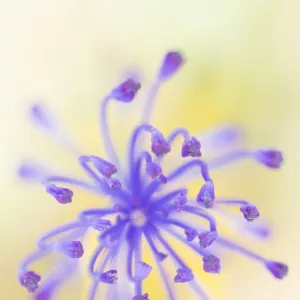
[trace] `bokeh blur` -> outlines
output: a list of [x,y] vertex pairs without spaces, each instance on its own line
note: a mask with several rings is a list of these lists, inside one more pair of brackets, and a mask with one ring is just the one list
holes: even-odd
[[[34,249],[36,238],[46,230],[74,217],[80,209],[97,206],[102,201],[79,191],[72,206],[60,206],[47,195],[42,187],[21,182],[16,175],[19,164],[25,159],[34,158],[79,174],[75,158],[55,144],[49,137],[33,128],[28,120],[28,104],[42,100],[55,111],[62,123],[88,154],[103,154],[97,119],[99,98],[104,95],[129,71],[138,72],[145,86],[151,82],[164,53],[170,49],[180,49],[185,55],[187,62],[180,72],[162,90],[155,108],[154,123],[166,133],[176,126],[187,126],[194,135],[215,125],[228,122],[241,124],[247,133],[246,143],[251,147],[263,146],[280,148],[284,152],[285,162],[281,170],[273,172],[251,163],[238,164],[216,173],[215,178],[219,193],[225,196],[244,197],[258,206],[263,217],[271,224],[272,234],[270,240],[250,244],[251,248],[270,258],[285,262],[290,266],[289,275],[282,281],[275,280],[264,268],[234,253],[224,253],[223,272],[218,276],[201,276],[203,283],[213,299],[223,300],[300,299],[300,250],[299,190],[300,148],[300,35],[300,2],[296,0],[190,0],[186,1],[174,0],[108,0],[59,0],[0,0],[0,90],[1,112],[0,183],[1,188],[0,251],[0,300],[28,300],[27,292],[17,282],[17,267],[22,258]],[[129,131],[133,122],[138,120],[140,104],[132,103],[121,110],[114,106],[110,115],[110,124],[121,153],[125,153],[127,139],[123,138]],[[70,285],[58,299],[84,300],[88,279],[82,278],[75,286]],[[168,299],[149,280],[148,289],[154,300]]]

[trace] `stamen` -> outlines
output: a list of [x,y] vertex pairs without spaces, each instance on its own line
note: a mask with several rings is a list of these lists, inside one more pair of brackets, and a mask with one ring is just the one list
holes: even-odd
[[174,205],[176,209],[177,212],[179,212],[185,208],[187,201],[188,203],[187,197],[184,193],[180,193],[175,199],[174,201]]
[[80,156],[79,158],[80,162],[85,163],[92,162],[95,167],[104,177],[109,178],[114,174],[117,172],[117,168],[111,163],[99,157],[95,156]]
[[89,222],[90,226],[96,230],[102,232],[112,227],[111,221],[103,219],[97,217],[93,217]]
[[143,294],[145,295],[138,295],[133,297],[132,300],[149,300],[149,297],[148,293]]
[[134,280],[141,281],[146,279],[149,275],[152,270],[152,266],[151,266],[144,262],[140,261],[136,263],[135,272]]
[[184,62],[183,56],[178,52],[176,51],[169,51],[165,56],[160,70],[159,77],[161,80],[165,80],[168,79],[176,73],[183,64]]
[[281,151],[271,149],[269,150],[257,150],[254,154],[255,157],[257,161],[269,168],[277,169],[280,168],[283,161],[283,156]]
[[174,278],[174,282],[177,283],[179,282],[182,283],[188,282],[193,280],[194,278],[194,276],[191,270],[186,268],[181,268],[176,270],[177,274]]
[[196,230],[191,228],[188,228],[184,230],[185,236],[186,234],[186,239],[188,242],[192,242],[196,237],[197,236],[197,232]]
[[110,178],[106,180],[108,181],[107,182],[109,186],[112,190],[117,190],[121,189],[122,186],[120,181],[118,179],[114,178]]
[[213,255],[208,255],[210,256],[204,256],[203,259],[203,270],[208,273],[215,274],[221,273],[220,272],[221,270],[220,259]]
[[46,192],[55,198],[59,203],[64,204],[71,203],[72,201],[73,193],[70,189],[66,188],[59,187],[53,184],[50,184],[46,186]]
[[79,241],[71,241],[67,242],[61,243],[59,247],[62,252],[66,255],[72,258],[79,258],[83,256],[84,252],[83,246],[81,242]]
[[260,215],[256,206],[251,204],[246,204],[242,206],[241,205],[240,210],[243,214],[245,219],[249,222],[251,222],[258,218],[259,216]]
[[117,272],[116,270],[109,270],[109,271],[101,273],[98,278],[99,282],[101,282],[109,284],[116,284],[118,279]]
[[169,135],[169,136],[167,140],[170,144],[174,141],[177,136],[181,135],[185,138],[184,139],[182,146],[181,155],[183,157],[191,156],[192,157],[198,157],[202,156],[200,151],[201,145],[197,138],[189,135],[188,131],[184,128],[179,128],[175,130]]
[[26,271],[21,275],[19,279],[22,286],[24,286],[28,291],[29,292],[35,292],[39,286],[39,283],[41,279],[40,275],[39,275],[33,271]]
[[204,231],[198,235],[199,241],[199,243],[202,248],[206,248],[208,247],[217,239],[218,235],[216,231]]
[[279,279],[283,279],[288,273],[288,266],[285,264],[279,262],[271,261],[267,261],[265,264],[267,268],[272,274],[275,278]]
[[151,148],[153,153],[158,157],[160,157],[170,152],[170,146],[166,139],[165,139],[163,135],[159,130],[152,128],[151,134],[152,132],[152,138],[151,136],[152,143]]
[[204,206],[206,208],[212,208],[214,203],[215,198],[214,189],[214,184],[212,180],[208,180],[201,188],[197,196],[196,201],[200,204]]
[[141,86],[142,85],[138,82],[130,78],[131,79],[128,79],[122,83],[117,87],[113,89],[110,96],[116,100],[123,102],[130,102],[133,100]]

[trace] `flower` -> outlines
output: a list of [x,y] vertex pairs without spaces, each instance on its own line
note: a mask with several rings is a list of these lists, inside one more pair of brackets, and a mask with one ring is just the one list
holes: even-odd
[[[92,300],[97,297],[97,289],[100,284],[108,284],[113,290],[115,298],[121,299],[125,288],[118,282],[127,280],[128,292],[132,299],[149,299],[152,291],[144,291],[141,283],[149,277],[153,267],[143,260],[142,241],[147,242],[153,254],[164,284],[170,297],[176,299],[175,291],[170,285],[170,276],[177,283],[182,283],[193,288],[199,298],[208,299],[194,276],[192,266],[188,265],[168,242],[168,235],[175,237],[202,257],[204,271],[213,274],[221,273],[221,260],[214,254],[216,249],[227,248],[248,257],[264,266],[276,278],[281,279],[288,274],[288,267],[284,264],[263,257],[217,233],[217,223],[211,213],[216,207],[230,205],[239,207],[247,221],[255,221],[259,216],[257,207],[244,200],[215,198],[215,185],[211,176],[211,172],[237,160],[249,158],[265,166],[275,169],[279,168],[282,162],[282,154],[277,150],[236,150],[208,161],[200,159],[202,143],[184,128],[178,128],[165,137],[163,133],[149,123],[152,107],[159,87],[174,75],[180,68],[184,61],[183,56],[178,51],[171,51],[166,54],[145,106],[143,122],[135,127],[129,142],[127,169],[121,165],[108,129],[107,114],[107,105],[114,100],[125,103],[131,103],[137,95],[142,84],[130,78],[117,86],[103,99],[100,109],[100,127],[107,156],[105,159],[95,155],[80,155],[77,161],[90,178],[91,182],[80,179],[59,175],[37,165],[27,163],[21,166],[19,174],[22,178],[37,182],[45,186],[46,192],[56,199],[58,204],[72,204],[73,198],[72,185],[100,195],[105,195],[111,199],[110,207],[88,209],[81,211],[76,220],[47,232],[38,240],[37,250],[24,259],[19,268],[19,281],[29,292],[33,292],[36,300],[54,295],[76,270],[82,256],[86,255],[84,239],[89,229],[98,233],[97,246],[89,259],[88,272],[92,281],[87,299]],[[44,105],[34,104],[29,115],[36,124],[65,146],[70,146],[70,139],[65,140],[58,122],[52,114]],[[163,173],[163,159],[170,153],[174,139],[183,136],[182,148],[176,153],[183,163],[168,174]],[[52,253],[57,253],[62,259],[46,276],[37,274],[32,265],[37,261]],[[192,169],[199,169],[199,181],[203,181],[196,197],[188,196],[188,191],[184,186],[183,176]],[[167,274],[163,262],[170,259],[176,267],[176,274]],[[150,134],[152,155],[143,142],[142,133]],[[164,186],[179,180],[179,188],[172,191],[164,192]],[[219,138],[222,134],[215,133],[206,139],[211,139],[210,144],[217,144]],[[205,228],[191,216],[207,221],[209,229]],[[258,227],[252,233],[262,232],[264,228]],[[248,230],[241,224],[241,230]],[[194,240],[198,235],[199,241]]]

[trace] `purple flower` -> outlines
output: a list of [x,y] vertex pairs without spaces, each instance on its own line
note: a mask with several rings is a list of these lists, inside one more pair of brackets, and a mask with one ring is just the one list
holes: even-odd
[[[216,233],[219,225],[210,212],[220,205],[233,205],[240,208],[246,220],[251,221],[259,216],[257,208],[244,200],[229,200],[215,199],[215,188],[211,173],[235,161],[248,158],[253,159],[268,167],[278,168],[283,160],[280,151],[244,150],[236,150],[228,153],[229,145],[236,144],[233,139],[240,139],[240,128],[230,125],[231,139],[224,139],[223,131],[228,129],[220,128],[205,136],[205,142],[201,145],[208,145],[221,154],[209,161],[200,160],[201,138],[192,137],[187,129],[178,127],[165,137],[161,131],[150,125],[151,114],[156,94],[165,81],[173,76],[183,64],[183,59],[179,52],[170,51],[166,55],[150,92],[141,123],[134,128],[128,144],[128,160],[122,165],[109,132],[107,107],[112,101],[133,102],[141,84],[130,78],[116,87],[103,98],[100,107],[100,129],[106,154],[105,159],[95,155],[80,155],[76,161],[88,177],[89,180],[65,176],[36,164],[25,163],[19,170],[20,177],[45,186],[47,192],[61,204],[72,203],[73,191],[64,185],[86,190],[108,200],[108,205],[99,207],[103,202],[96,203],[93,208],[80,211],[77,219],[47,232],[37,241],[37,250],[25,258],[20,265],[19,274],[20,283],[30,292],[35,292],[35,299],[56,298],[57,290],[63,287],[72,274],[86,270],[91,279],[88,300],[95,300],[98,296],[98,284],[113,284],[113,289],[108,292],[109,297],[113,291],[113,299],[123,299],[148,300],[152,292],[143,290],[143,281],[152,276],[152,269],[156,268],[167,291],[170,299],[177,299],[176,292],[169,283],[173,277],[175,283],[183,283],[194,290],[198,298],[209,299],[193,276],[193,264],[189,265],[182,259],[180,251],[172,247],[168,240],[170,236],[179,241],[203,258],[203,271],[215,274],[221,271],[220,260],[208,247],[213,243],[213,249],[219,252],[226,248],[242,255],[264,266],[277,278],[283,279],[288,270],[285,264],[274,262]],[[44,105],[36,104],[31,109],[30,116],[35,123],[57,141],[71,150],[78,149],[69,137],[65,137],[57,121]],[[42,276],[32,271],[32,265],[54,252],[59,259],[50,266],[49,272],[40,272]],[[201,188],[196,199],[190,198],[183,180],[189,173],[190,179],[197,177]],[[169,173],[163,173],[162,165],[166,155],[171,151],[171,145],[178,158],[189,156],[179,167],[175,157]],[[144,242],[151,250],[156,263],[152,266],[144,262]],[[81,268],[76,268],[79,259],[84,253],[85,243],[91,247],[96,246],[90,257],[86,252]],[[181,150],[172,144],[179,135],[184,138]],[[241,216],[238,221],[232,219],[239,225],[242,238],[246,228]],[[169,272],[163,261],[172,261],[177,272]],[[252,233],[258,235],[265,230],[257,225]],[[88,241],[92,230],[97,236],[96,241]],[[141,138],[144,133],[151,135],[151,142],[149,135],[143,142]],[[118,171],[118,179],[111,177]],[[194,240],[198,234],[199,244]],[[152,159],[150,149],[155,155]]]

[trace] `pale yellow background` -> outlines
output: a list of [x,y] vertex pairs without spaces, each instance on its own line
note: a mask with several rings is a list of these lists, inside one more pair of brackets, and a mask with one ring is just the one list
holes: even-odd
[[[173,46],[185,52],[188,62],[181,72],[162,91],[156,110],[155,125],[167,132],[176,125],[185,125],[195,134],[208,127],[221,122],[234,121],[242,123],[249,133],[249,146],[275,146],[283,150],[286,161],[281,172],[272,172],[250,164],[232,168],[215,176],[219,194],[245,197],[258,205],[263,216],[271,222],[274,232],[269,242],[252,244],[252,248],[262,252],[265,256],[287,262],[290,267],[289,275],[282,283],[274,279],[261,267],[233,254],[225,255],[222,274],[218,276],[202,276],[206,287],[215,300],[300,299],[299,225],[300,115],[300,60],[299,19],[300,3],[296,0],[215,0],[211,1],[195,0],[126,0],[122,1],[84,0],[51,0],[0,0],[0,123],[1,133],[0,162],[1,209],[0,246],[0,299],[11,300],[27,299],[26,291],[16,281],[18,261],[34,248],[35,240],[44,230],[76,216],[78,209],[98,205],[98,199],[79,192],[72,206],[60,206],[46,195],[42,188],[21,184],[14,175],[19,162],[26,157],[37,157],[76,173],[75,159],[32,128],[26,119],[27,103],[43,98],[55,111],[88,153],[99,153],[103,151],[99,137],[97,123],[97,102],[121,77],[121,71],[128,67],[140,66],[146,83],[150,81],[164,52]],[[123,154],[126,141],[123,137],[131,127],[123,124],[137,119],[139,103],[125,109],[131,120],[125,119],[115,106],[111,126],[117,131],[115,137],[119,142],[120,150]],[[76,291],[72,286],[60,299],[83,300],[88,282],[84,278]],[[153,300],[163,299],[152,275],[147,286]]]

